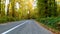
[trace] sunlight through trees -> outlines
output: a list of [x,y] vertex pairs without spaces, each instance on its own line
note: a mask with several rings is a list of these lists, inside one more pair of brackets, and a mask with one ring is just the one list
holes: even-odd
[[43,17],[52,17],[53,16],[54,17],[60,15],[60,9],[57,7],[60,7],[60,5],[57,4],[57,1],[53,0],[1,0],[0,3],[0,10],[1,8],[0,13],[0,17],[7,16],[7,17],[11,17],[21,19],[26,19],[30,18],[30,19],[34,18]]

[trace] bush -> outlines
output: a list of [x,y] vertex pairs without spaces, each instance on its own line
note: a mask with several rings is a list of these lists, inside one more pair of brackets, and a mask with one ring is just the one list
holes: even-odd
[[0,23],[4,23],[14,21],[16,21],[21,20],[17,17],[13,17],[5,16],[0,18]]
[[60,17],[51,17],[47,18],[39,18],[38,21],[46,25],[55,29],[60,30],[59,28],[56,27],[58,27],[57,24],[60,20]]
[[0,23],[8,22],[7,21],[7,17],[1,17],[0,19]]

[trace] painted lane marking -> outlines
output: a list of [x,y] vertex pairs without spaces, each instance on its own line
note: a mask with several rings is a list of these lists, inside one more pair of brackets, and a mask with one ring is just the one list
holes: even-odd
[[11,31],[23,25],[29,21],[27,21],[14,27],[0,34],[6,34]]

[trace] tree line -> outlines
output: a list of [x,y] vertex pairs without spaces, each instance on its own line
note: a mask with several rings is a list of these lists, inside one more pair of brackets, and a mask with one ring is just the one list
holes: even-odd
[[[37,1],[36,6],[37,4],[36,8],[35,6],[33,10],[33,5],[32,5],[34,1],[35,0],[30,1],[31,0],[9,0],[9,4],[7,6],[7,11],[5,11],[5,6],[6,8],[5,4],[6,0],[1,0],[0,3],[0,18],[5,16],[5,19],[7,17],[11,19],[13,18],[22,19],[30,19],[28,18],[33,19],[31,18],[35,19],[33,18],[46,17],[53,17],[60,16],[60,7],[59,9],[60,5],[57,5],[56,1],[54,0],[36,0]],[[16,8],[16,4],[18,3],[19,5],[19,9]]]
[[[57,2],[54,0],[37,0],[37,6],[39,13],[40,17],[54,17],[59,16],[59,14],[60,11],[56,9],[58,9],[58,7]],[[59,12],[58,12],[58,11],[59,11]]]
[[[1,11],[0,9],[0,17],[6,16],[11,17],[16,17],[20,19],[33,18],[34,14],[35,14],[32,4],[34,1],[35,0],[30,1],[26,0],[9,0],[9,4],[7,6],[7,11],[5,11],[5,6],[6,8],[5,4],[6,0],[1,0],[0,3],[1,6],[0,7]],[[19,5],[19,9],[16,8],[16,3],[20,4]],[[29,11],[29,15],[28,13]]]

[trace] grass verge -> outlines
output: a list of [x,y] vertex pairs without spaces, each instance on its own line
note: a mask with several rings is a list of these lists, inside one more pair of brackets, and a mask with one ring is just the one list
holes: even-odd
[[37,21],[45,25],[50,29],[53,29],[54,33],[55,31],[58,32],[58,34],[60,34],[59,31],[60,33],[60,17],[50,17],[48,18],[38,18]]

